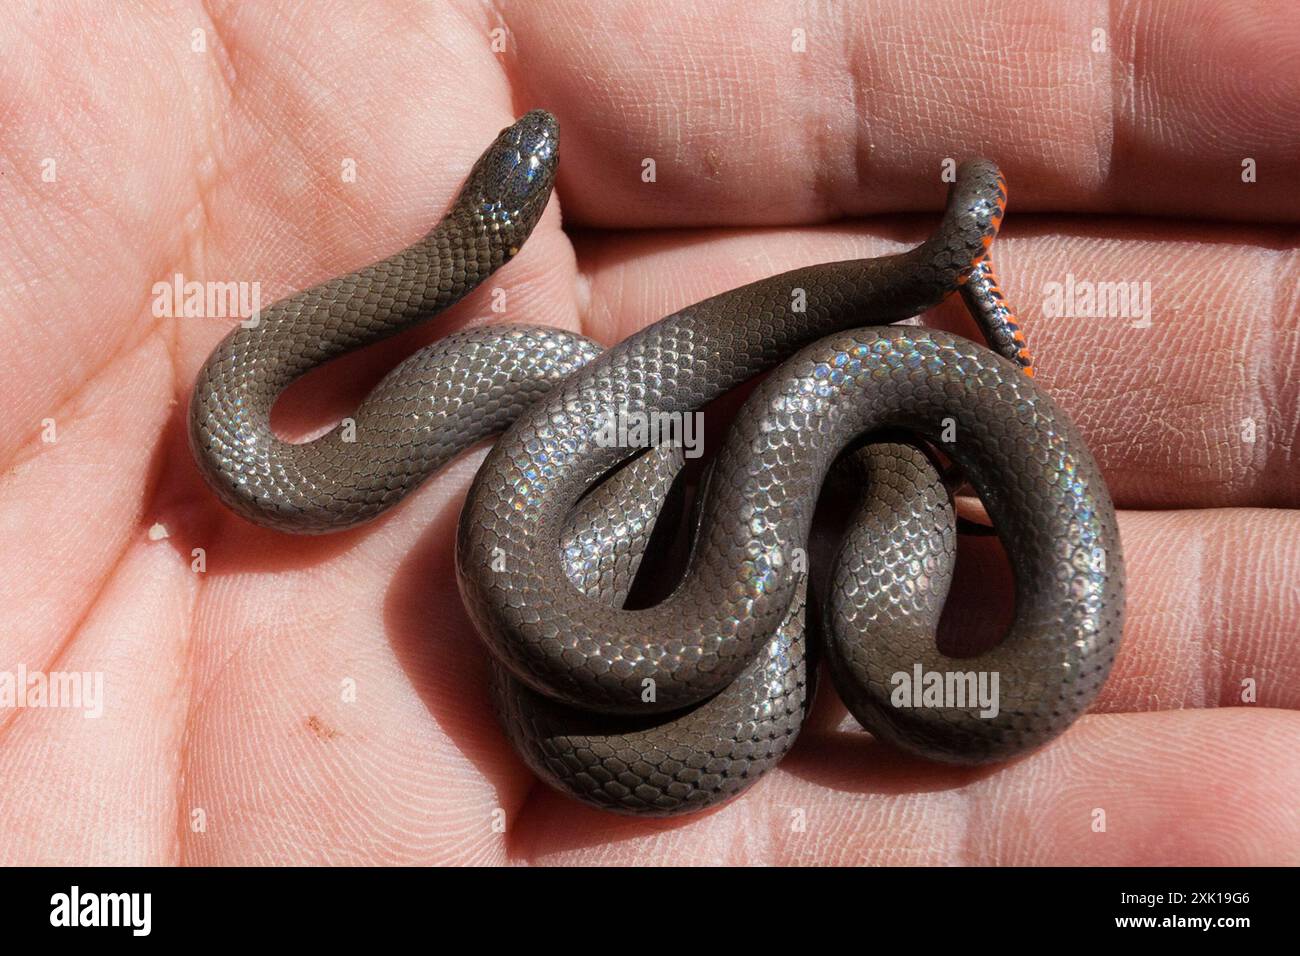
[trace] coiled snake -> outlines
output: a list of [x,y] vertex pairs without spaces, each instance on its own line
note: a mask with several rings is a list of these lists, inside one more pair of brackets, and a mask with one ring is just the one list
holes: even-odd
[[[1114,510],[1098,467],[1072,424],[1031,380],[1033,366],[986,256],[1006,204],[1005,184],[993,163],[962,164],[935,235],[900,255],[816,265],[758,281],[680,310],[607,350],[580,336],[548,328],[496,325],[453,334],[401,362],[356,409],[354,437],[339,429],[305,444],[284,443],[269,428],[270,408],[286,386],[308,369],[441,313],[516,254],[549,200],[558,157],[558,127],[550,114],[533,110],[503,132],[478,161],[450,210],[422,240],[386,259],[283,299],[223,339],[198,375],[190,405],[189,436],[198,469],[224,503],[250,521],[287,532],[320,533],[351,527],[384,512],[464,448],[503,431],[473,482],[457,530],[457,572],[464,602],[497,667],[494,691],[505,731],[528,764],[553,785],[595,805],[629,813],[672,814],[713,805],[747,787],[792,746],[811,696],[806,602],[816,598],[819,641],[840,696],[871,733],[932,759],[967,764],[1005,759],[1051,740],[1084,711],[1105,680],[1122,634],[1123,568]],[[602,436],[611,420],[689,412],[771,368],[744,405],[712,462],[697,508],[689,567],[672,594],[648,608],[622,606],[681,462],[680,449],[612,447]],[[1006,549],[1016,578],[1014,623],[1000,645],[968,661],[945,658],[933,639],[955,558],[956,522],[943,470],[951,462],[979,494]],[[907,709],[892,704],[893,674],[980,671],[999,675],[997,715],[982,715],[973,701]],[[833,563],[809,588],[804,557],[817,496],[833,465],[861,495]],[[959,290],[994,351],[947,333],[889,324],[917,315]]]

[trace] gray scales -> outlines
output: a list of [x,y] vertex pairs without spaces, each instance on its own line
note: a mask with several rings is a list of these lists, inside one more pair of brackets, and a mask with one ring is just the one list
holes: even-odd
[[[494,696],[504,729],[527,765],[553,786],[595,806],[620,812],[668,816],[712,806],[744,790],[792,747],[811,699],[810,642],[816,637],[838,691],[855,717],[873,734],[927,758],[959,765],[1000,761],[1040,746],[1066,729],[1089,706],[1107,677],[1123,631],[1123,567],[1114,509],[1098,467],[1072,423],[1032,381],[1023,339],[996,285],[987,253],[1005,209],[1005,185],[995,165],[977,160],[960,166],[941,224],[929,240],[899,255],[814,265],[752,283],[675,312],[608,350],[576,334],[545,328],[490,326],[453,334],[399,363],[358,407],[352,442],[336,430],[303,445],[281,441],[270,428],[270,409],[284,388],[309,369],[438,315],[517,254],[548,202],[558,161],[558,126],[550,114],[534,110],[503,131],[477,162],[452,207],[422,240],[388,258],[278,301],[220,342],[198,375],[190,404],[189,442],[202,476],[224,503],[249,521],[285,532],[314,534],[354,527],[391,507],[463,449],[501,432],[473,483],[457,528],[457,574],[464,603],[495,664]],[[623,607],[661,508],[682,465],[680,450],[607,448],[597,438],[612,414],[689,412],[767,370],[774,370],[749,396],[707,472],[688,569],[672,593],[649,608]],[[983,500],[1016,578],[1014,622],[997,648],[955,662],[939,653],[934,636],[955,560],[956,520],[935,450],[954,463]],[[998,714],[981,718],[976,706],[894,707],[891,674],[924,670],[996,671],[1001,679]],[[820,488],[833,468],[861,494],[834,560],[811,588],[800,566]],[[959,290],[993,350],[939,331],[889,325],[921,313]],[[809,593],[816,598],[817,635],[804,624]],[[794,289],[803,289],[805,309],[792,309]]]

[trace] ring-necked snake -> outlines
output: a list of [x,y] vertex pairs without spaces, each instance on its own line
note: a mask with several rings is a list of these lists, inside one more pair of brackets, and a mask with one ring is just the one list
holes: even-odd
[[[859,721],[876,735],[935,760],[970,764],[1005,759],[1051,740],[1084,711],[1105,680],[1122,634],[1123,570],[1114,510],[1098,467],[1071,423],[1033,382],[1022,335],[996,284],[987,253],[1005,210],[1005,184],[993,163],[962,164],[933,237],[904,254],[801,268],[726,292],[664,318],[608,350],[574,334],[547,328],[496,325],[453,334],[405,360],[360,404],[353,425],[300,445],[279,440],[268,421],[282,389],[309,369],[444,311],[517,253],[548,202],[558,158],[558,127],[550,114],[534,110],[505,130],[477,162],[449,212],[422,240],[386,259],[283,299],[223,339],[199,374],[189,408],[190,444],[205,480],[228,506],[252,522],[289,532],[318,533],[350,527],[379,515],[468,445],[503,431],[473,482],[457,530],[457,572],[464,603],[495,662],[494,695],[507,733],[530,767],[552,784],[600,807],[662,815],[707,807],[744,789],[792,746],[811,695],[805,618],[816,626],[838,692]],[[623,607],[681,460],[680,448],[622,448],[605,440],[610,420],[689,412],[772,368],[747,400],[708,469],[689,525],[695,531],[687,571],[672,593],[648,608]],[[955,558],[956,522],[946,479],[956,469],[979,495],[1008,554],[1016,578],[1014,623],[999,646],[969,660],[944,657],[934,638]],[[971,674],[998,674],[996,717],[973,701],[902,708],[894,698],[899,673]],[[806,550],[818,492],[831,472],[858,500],[832,564],[808,583]],[[889,324],[917,315],[958,289],[997,353],[951,334]]]

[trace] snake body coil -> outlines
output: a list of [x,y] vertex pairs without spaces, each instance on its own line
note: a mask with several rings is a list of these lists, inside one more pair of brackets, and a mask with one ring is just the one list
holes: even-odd
[[[504,430],[473,482],[457,532],[457,571],[465,604],[495,662],[494,692],[504,727],[526,762],[552,784],[596,805],[624,812],[666,814],[708,807],[748,786],[792,746],[811,695],[804,603],[815,600],[831,676],[850,710],[872,733],[933,759],[966,764],[1004,759],[1051,740],[1085,709],[1107,677],[1122,628],[1123,571],[1114,511],[1099,470],[1071,423],[1035,385],[1023,338],[997,286],[987,254],[1005,208],[1005,186],[992,163],[963,164],[940,227],[930,239],[902,255],[816,265],[743,286],[670,315],[607,351],[575,334],[516,326],[481,328],[448,336],[395,368],[356,411],[355,442],[336,431],[302,446],[281,442],[269,428],[270,407],[289,382],[320,363],[421,321],[453,304],[517,252],[547,203],[558,158],[558,130],[551,116],[536,110],[505,130],[479,160],[451,210],[425,238],[388,259],[281,300],[221,342],[198,376],[190,408],[190,443],[206,481],[231,508],[256,523],[293,532],[325,532],[355,525],[387,509],[461,449]],[[654,606],[629,611],[623,605],[682,459],[675,448],[614,448],[601,438],[612,419],[688,412],[780,364],[749,397],[707,473],[688,570],[674,592]],[[1016,575],[1016,619],[1001,645],[973,659],[953,662],[936,651],[934,636],[955,558],[955,518],[936,459],[954,461],[985,503]],[[864,487],[833,565],[810,584],[803,559],[819,490],[833,467]],[[973,701],[918,708],[894,706],[895,674],[922,671],[996,673],[1000,698],[993,716]],[[997,352],[940,332],[886,325],[917,315],[959,290]]]

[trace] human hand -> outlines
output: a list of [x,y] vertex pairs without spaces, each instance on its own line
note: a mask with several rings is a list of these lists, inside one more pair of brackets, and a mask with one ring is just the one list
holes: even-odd
[[[0,708],[0,858],[7,862],[128,863],[774,862],[779,863],[1297,863],[1297,642],[1296,347],[1299,323],[1289,225],[1297,216],[1296,16],[1225,11],[1207,2],[1180,6],[1176,35],[1148,8],[1096,25],[1075,4],[1053,3],[1034,17],[916,4],[831,19],[733,4],[707,16],[604,4],[489,8],[411,3],[339,10],[254,3],[110,17],[102,4],[11,10],[0,24],[3,157],[4,404],[0,671],[102,672],[104,711]],[[858,731],[827,684],[793,754],[736,802],[699,817],[654,822],[601,815],[540,787],[509,749],[490,712],[486,659],[459,603],[451,556],[458,509],[482,452],[470,453],[371,526],[328,538],[294,538],[252,527],[224,511],[199,480],[184,441],[184,409],[197,368],[233,320],[153,314],[160,280],[261,281],[265,302],[398,249],[437,220],[483,145],[532,105],[553,111],[563,126],[558,196],[520,256],[493,281],[510,293],[502,318],[483,289],[443,321],[308,375],[280,403],[276,426],[304,438],[338,421],[399,356],[463,323],[492,319],[567,326],[610,344],[686,303],[798,265],[888,252],[921,238],[938,215],[942,160],[987,154],[1007,172],[1012,203],[996,255],[1003,286],[1021,314],[1045,386],[1083,430],[1119,505],[1128,572],[1126,644],[1095,710],[1043,751],[1004,767],[954,771],[897,754]],[[1055,316],[1052,283],[1150,282],[1150,316]],[[926,322],[969,331],[952,305]],[[1260,181],[1241,181],[1249,157]]]

